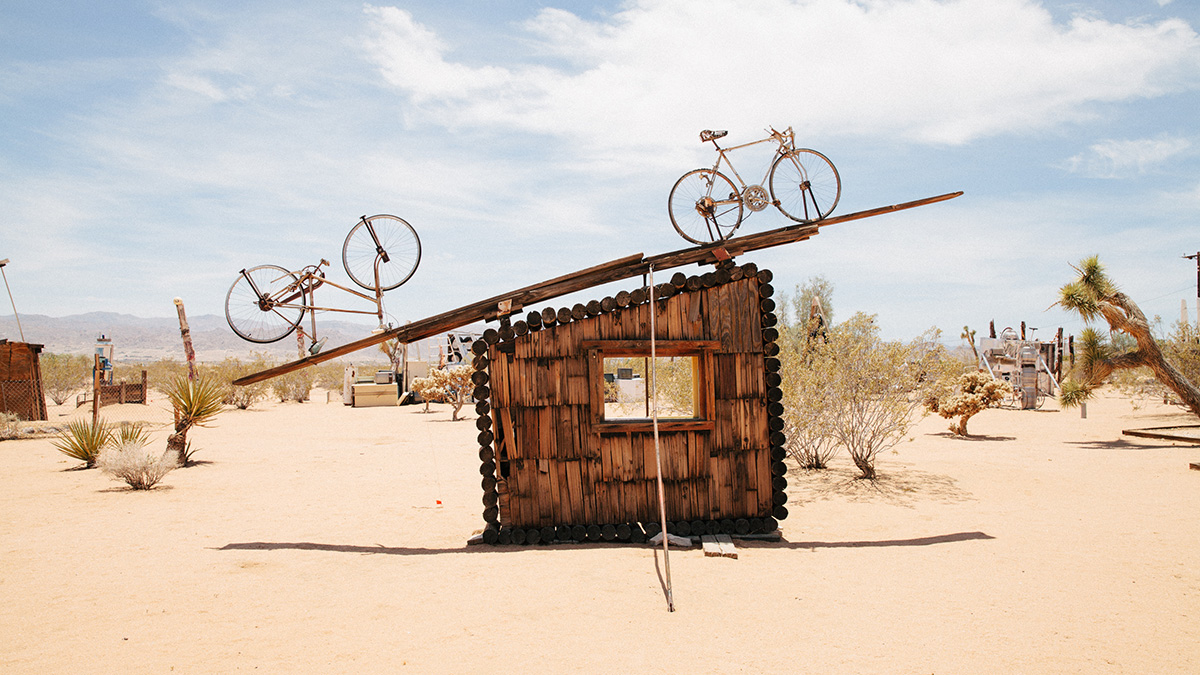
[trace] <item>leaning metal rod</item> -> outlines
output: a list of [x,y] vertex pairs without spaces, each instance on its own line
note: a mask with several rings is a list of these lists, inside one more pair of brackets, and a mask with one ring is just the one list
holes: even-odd
[[[25,338],[23,334],[23,329],[21,325],[10,288],[8,284],[6,275],[3,270],[4,266],[10,261],[7,258],[0,262],[0,275],[3,275],[3,279],[13,308],[15,318],[21,337],[22,342],[25,342]],[[1198,297],[1200,297],[1200,285],[1198,285]],[[1198,269],[1200,269],[1200,264],[1198,264]]]
[[662,541],[664,557],[665,578],[668,612],[674,612],[673,595],[669,559],[669,550],[664,491],[659,436],[656,370],[656,343],[653,265],[648,268],[649,280],[649,298],[651,361],[650,375],[651,395],[651,415],[653,426],[656,466],[656,480],[659,505]]

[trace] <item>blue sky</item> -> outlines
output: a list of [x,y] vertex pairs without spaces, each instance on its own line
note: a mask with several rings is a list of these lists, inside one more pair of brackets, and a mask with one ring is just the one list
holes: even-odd
[[[963,189],[958,200],[825,229],[810,241],[748,255],[787,289],[817,274],[834,282],[835,320],[860,310],[877,314],[887,337],[910,337],[935,324],[953,340],[967,323],[984,334],[988,322],[1079,332],[1080,323],[1048,307],[1077,260],[1096,253],[1145,312],[1174,322],[1186,297],[1195,317],[1196,265],[1180,256],[1200,250],[1200,128],[1200,8],[1183,0],[1037,2],[1022,0],[652,0],[621,2],[410,2],[370,5],[351,2],[56,2],[8,0],[0,7],[0,252],[19,312],[59,316],[96,310],[171,317],[173,296],[183,296],[190,313],[222,314],[225,293],[240,268],[267,263],[293,267],[339,256],[343,237],[361,214],[393,213],[417,227],[425,253],[412,281],[388,294],[388,311],[402,321],[422,318],[507,290],[632,253],[654,254],[685,247],[666,217],[666,195],[681,173],[713,162],[711,147],[697,140],[701,128],[728,129],[730,144],[760,138],[766,126],[795,127],[798,144],[828,154],[842,175],[841,214]],[[788,224],[770,209],[746,220],[744,233]],[[760,176],[768,158],[745,152],[736,165]]]

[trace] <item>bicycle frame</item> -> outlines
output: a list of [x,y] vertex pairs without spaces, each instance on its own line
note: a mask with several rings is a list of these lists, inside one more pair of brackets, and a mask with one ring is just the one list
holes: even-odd
[[[330,263],[323,259],[316,265],[311,265],[292,273],[298,277],[296,282],[288,285],[279,295],[283,297],[273,298],[263,293],[254,282],[245,269],[240,272],[259,299],[259,307],[264,311],[270,311],[276,308],[289,309],[297,309],[309,312],[312,331],[310,338],[313,344],[317,344],[315,314],[319,311],[328,311],[369,315],[374,314],[378,319],[381,326],[384,324],[383,297],[379,282],[379,264],[385,252],[376,258],[374,270],[375,280],[375,293],[373,297],[339,284],[320,275],[320,268]],[[374,311],[319,306],[311,299],[310,304],[296,303],[296,299],[303,299],[306,293],[310,299],[315,296],[315,290],[324,285],[328,285],[373,303],[375,307]],[[375,239],[374,233],[368,223],[368,229]]]
[[[779,145],[775,153],[783,156],[794,149],[794,133],[790,127],[782,133],[771,128],[771,135],[766,138],[722,149],[717,143],[717,139],[710,139],[719,156],[713,166],[713,171],[718,173],[722,160],[727,165],[730,171],[738,182],[742,191],[749,187],[739,174],[726,154],[736,150],[771,141],[775,141]],[[764,178],[757,184],[761,186],[766,183],[770,173],[772,162],[768,162]]]

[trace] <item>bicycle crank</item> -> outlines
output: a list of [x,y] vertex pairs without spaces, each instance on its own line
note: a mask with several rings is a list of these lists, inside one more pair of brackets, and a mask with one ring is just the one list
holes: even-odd
[[761,211],[767,208],[771,203],[767,190],[759,185],[746,186],[742,193],[741,198],[746,207],[755,212]]

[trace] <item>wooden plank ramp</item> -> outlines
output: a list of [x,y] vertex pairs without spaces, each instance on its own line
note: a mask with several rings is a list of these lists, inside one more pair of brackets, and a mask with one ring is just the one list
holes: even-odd
[[603,284],[645,274],[652,267],[658,271],[694,264],[714,264],[748,252],[805,240],[817,234],[820,228],[949,200],[964,194],[960,191],[829,218],[813,223],[804,223],[728,239],[721,242],[688,248],[648,257],[638,253],[508,292],[443,313],[394,328],[304,358],[236,379],[232,383],[239,386],[256,383],[380,344],[391,339],[409,343],[483,320],[490,320],[516,313],[534,304]]

